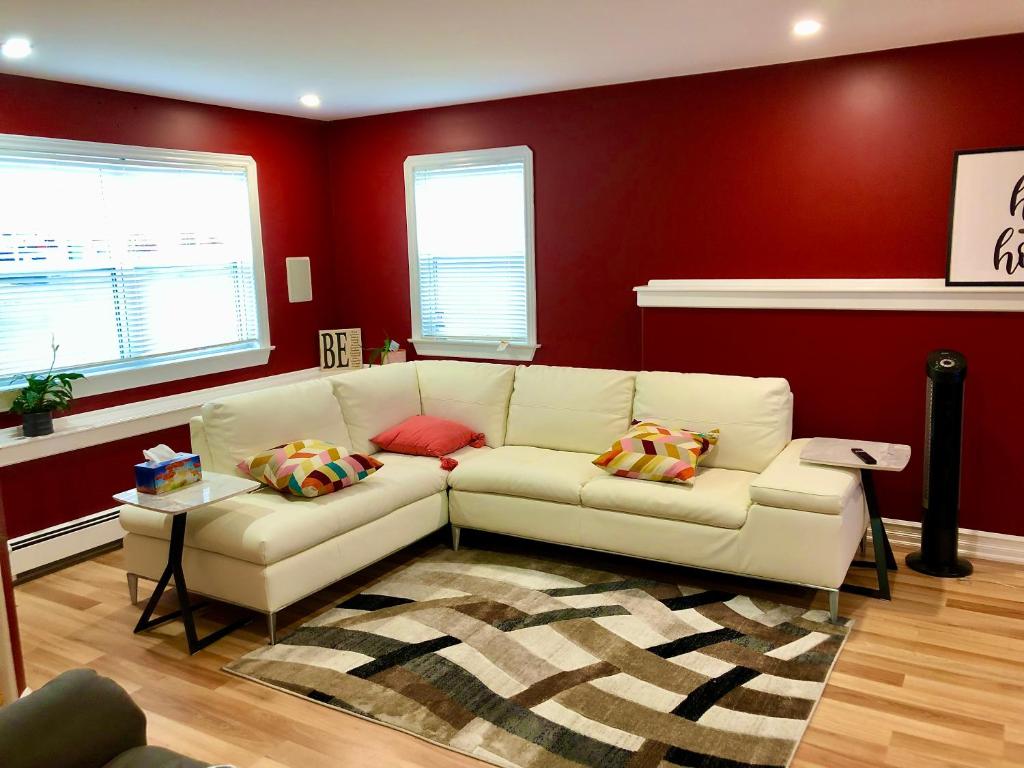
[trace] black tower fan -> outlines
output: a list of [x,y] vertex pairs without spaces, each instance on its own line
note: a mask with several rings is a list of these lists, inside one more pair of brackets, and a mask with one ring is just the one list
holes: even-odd
[[973,573],[972,564],[966,559],[958,557],[958,524],[964,383],[967,371],[966,358],[953,350],[936,350],[929,354],[926,365],[927,382],[924,463],[923,515],[921,549],[907,556],[906,563],[914,570],[938,577],[962,577]]

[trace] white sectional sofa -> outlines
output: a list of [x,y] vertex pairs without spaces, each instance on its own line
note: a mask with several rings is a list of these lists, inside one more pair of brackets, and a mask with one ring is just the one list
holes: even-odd
[[[193,446],[205,469],[233,474],[238,460],[270,447],[299,439],[317,438],[377,457],[384,466],[362,483],[323,497],[303,500],[266,489],[189,513],[183,563],[191,591],[266,613],[273,643],[275,612],[450,523],[456,548],[462,528],[476,529],[825,589],[835,615],[839,588],[866,529],[868,519],[858,471],[803,464],[798,459],[804,440],[791,440],[793,397],[784,379],[433,361],[419,361],[353,371],[332,377],[235,396],[206,404],[191,424]],[[696,429],[720,428],[721,440],[702,464],[691,486],[612,477],[591,462],[627,430],[632,418],[654,418]],[[379,452],[369,437],[420,412],[458,421],[487,435],[487,448],[464,448],[454,455],[460,465],[446,474],[437,459]],[[129,581],[158,578],[166,562],[171,519],[133,506],[120,510]]]

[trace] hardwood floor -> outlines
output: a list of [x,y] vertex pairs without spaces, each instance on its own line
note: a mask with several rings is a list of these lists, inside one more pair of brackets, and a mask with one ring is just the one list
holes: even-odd
[[[894,600],[890,603],[844,593],[840,612],[857,620],[793,764],[805,768],[1024,766],[1024,568],[977,560],[972,578],[951,581],[927,578],[902,566],[904,551],[896,551],[901,570],[893,576]],[[131,632],[142,608],[130,605],[119,550],[22,585],[15,590],[30,686],[37,687],[69,667],[88,666],[119,681],[148,713],[150,741],[209,761],[231,763],[243,768],[311,768],[349,766],[479,766],[483,764],[398,732],[223,673],[220,667],[265,641],[262,618],[193,657],[187,655],[181,624],[176,623],[136,636]],[[573,559],[617,571],[701,586],[712,585],[789,603],[824,606],[824,597],[810,591],[468,532],[465,544]],[[283,632],[441,542],[433,538],[287,610],[278,621]],[[854,570],[848,582],[870,584],[871,572]],[[210,613],[211,619],[234,614],[226,606]]]

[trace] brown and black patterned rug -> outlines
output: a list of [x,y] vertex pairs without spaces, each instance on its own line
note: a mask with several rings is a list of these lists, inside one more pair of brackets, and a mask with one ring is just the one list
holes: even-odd
[[849,622],[832,625],[826,612],[780,605],[749,597],[634,578],[548,561],[482,551],[432,552],[306,624],[274,646],[258,649],[225,667],[230,672],[402,730],[501,766],[655,768],[739,768],[788,766],[849,632]]

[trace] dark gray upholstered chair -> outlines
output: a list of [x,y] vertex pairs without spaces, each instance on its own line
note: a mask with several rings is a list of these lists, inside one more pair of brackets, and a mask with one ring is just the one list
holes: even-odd
[[119,684],[88,669],[76,669],[64,673],[28,696],[0,709],[0,765],[4,768],[206,768],[209,764],[195,761],[159,747],[146,745],[146,716]]

